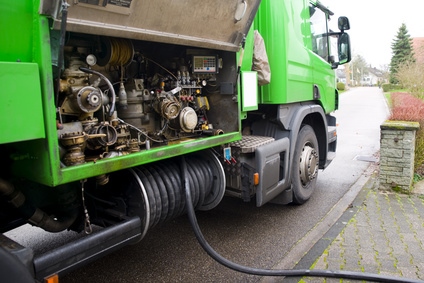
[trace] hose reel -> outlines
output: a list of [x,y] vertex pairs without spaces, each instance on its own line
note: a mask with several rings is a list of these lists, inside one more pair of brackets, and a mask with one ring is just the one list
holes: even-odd
[[[182,184],[180,163],[178,158],[168,160],[139,166],[128,169],[115,172],[109,175],[108,189],[115,196],[124,196],[127,207],[127,216],[138,216],[142,219],[143,227],[142,239],[147,231],[155,226],[187,213],[187,204],[184,195]],[[206,151],[198,153],[187,155],[188,179],[192,189],[192,206],[197,210],[201,210],[205,211],[215,208],[220,202],[224,196],[226,184],[224,170],[218,158],[211,151]],[[100,191],[105,191],[104,187]]]

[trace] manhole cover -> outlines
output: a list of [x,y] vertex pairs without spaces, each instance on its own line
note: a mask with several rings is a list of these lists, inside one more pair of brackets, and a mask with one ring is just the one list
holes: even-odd
[[369,162],[378,162],[378,158],[374,156],[370,155],[358,155],[356,156],[355,156],[354,160],[364,161]]

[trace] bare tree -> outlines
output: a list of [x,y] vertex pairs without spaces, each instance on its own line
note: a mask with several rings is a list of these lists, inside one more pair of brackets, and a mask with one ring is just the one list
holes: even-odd
[[396,74],[396,78],[402,86],[407,89],[415,96],[419,98],[424,99],[424,65],[412,61],[408,61],[398,65],[397,73]]

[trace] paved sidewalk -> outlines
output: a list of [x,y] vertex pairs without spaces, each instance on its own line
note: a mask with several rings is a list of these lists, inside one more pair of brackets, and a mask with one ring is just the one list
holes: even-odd
[[[340,270],[371,273],[389,276],[393,276],[398,279],[406,278],[424,281],[424,198],[418,194],[407,195],[388,191],[378,190],[378,176],[372,176],[370,188],[364,187],[350,207],[340,219],[297,265],[294,269]],[[356,280],[314,277],[294,278],[285,277],[284,282],[361,282]]]

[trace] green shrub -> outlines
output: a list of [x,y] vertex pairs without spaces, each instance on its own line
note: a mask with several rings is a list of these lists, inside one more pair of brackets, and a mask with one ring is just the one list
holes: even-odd
[[398,84],[394,84],[386,83],[387,84],[382,84],[383,93],[384,92],[388,92],[394,90],[401,90],[402,88],[402,86]]
[[337,85],[337,89],[340,90],[345,90],[345,84],[341,82],[338,82]]
[[391,84],[387,83],[386,84],[382,84],[383,93],[384,92],[389,92],[391,89]]
[[424,177],[424,119],[420,121],[420,129],[416,132],[415,154],[414,164],[415,172],[418,174],[422,177]]

